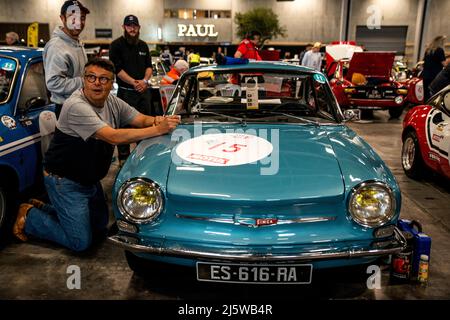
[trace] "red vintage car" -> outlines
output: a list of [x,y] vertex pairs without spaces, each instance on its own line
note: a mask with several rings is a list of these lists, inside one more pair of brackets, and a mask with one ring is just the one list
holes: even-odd
[[330,83],[333,91],[339,103],[342,108],[358,108],[362,110],[372,110],[376,109],[389,110],[389,113],[392,118],[398,118],[402,113],[404,107],[410,104],[416,105],[423,102],[423,81],[418,78],[414,78],[398,81],[392,76],[392,69],[395,56],[395,52],[354,52],[350,60],[344,59],[336,62],[336,68]]
[[432,97],[430,99],[426,105],[419,106],[415,107],[408,111],[404,118],[402,138],[403,144],[401,156],[402,165],[406,175],[412,178],[420,178],[426,166],[450,179],[450,166],[449,162],[450,144],[450,84],[448,86]]

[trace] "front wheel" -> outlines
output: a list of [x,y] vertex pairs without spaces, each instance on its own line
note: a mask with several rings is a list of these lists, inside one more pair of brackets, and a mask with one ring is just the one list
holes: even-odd
[[373,120],[374,116],[373,110],[371,109],[361,109],[361,119],[364,120]]
[[402,166],[406,175],[411,178],[415,179],[419,179],[424,169],[424,163],[421,154],[418,139],[416,134],[413,130],[407,133],[407,134],[403,142],[401,158],[402,162]]
[[397,107],[393,108],[390,108],[389,111],[390,119],[397,119],[402,115],[404,108],[405,107]]
[[153,270],[154,271],[155,271],[151,261],[141,258],[129,251],[125,251],[125,256],[128,264],[131,270],[132,270],[138,275],[147,277],[151,276]]
[[6,195],[4,190],[1,186],[0,188],[0,230],[4,231],[2,230],[5,228],[3,228],[6,222]]
[[16,212],[17,205],[14,195],[11,191],[6,189],[5,187],[0,185],[0,244],[4,244],[10,236],[11,232],[10,230],[12,226],[14,215],[15,210]]

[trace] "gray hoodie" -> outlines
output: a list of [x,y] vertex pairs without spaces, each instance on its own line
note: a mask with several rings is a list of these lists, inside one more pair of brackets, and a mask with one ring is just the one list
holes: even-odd
[[51,40],[46,45],[44,49],[43,55],[45,74],[46,85],[51,94],[51,101],[57,104],[62,104],[73,92],[82,87],[82,77],[84,70],[84,66],[88,60],[82,44],[78,40],[74,40],[61,29],[63,28],[59,26],[54,29]]

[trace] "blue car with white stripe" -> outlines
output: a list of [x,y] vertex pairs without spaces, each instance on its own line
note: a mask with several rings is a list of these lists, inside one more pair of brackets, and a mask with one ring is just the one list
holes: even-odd
[[55,126],[56,120],[54,106],[50,101],[45,82],[42,53],[42,49],[36,49],[21,47],[6,47],[0,47],[0,237],[5,234],[4,230],[8,220],[13,221],[17,195],[35,184],[42,174],[41,167],[42,155],[49,143]]
[[371,147],[344,123],[356,115],[354,110],[341,111],[324,75],[311,69],[283,63],[252,62],[247,64],[202,66],[190,69],[181,77],[169,102],[167,114],[181,116],[181,123],[171,134],[156,137],[140,142],[117,176],[112,194],[112,204],[117,223],[117,231],[109,236],[110,241],[124,249],[129,266],[135,271],[150,272],[155,261],[195,268],[198,281],[245,283],[311,283],[313,270],[371,263],[377,259],[403,250],[406,241],[396,226],[401,207],[401,193],[393,174]]

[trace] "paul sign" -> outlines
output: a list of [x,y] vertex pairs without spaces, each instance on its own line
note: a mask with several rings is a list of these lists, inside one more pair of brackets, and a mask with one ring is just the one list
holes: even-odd
[[197,24],[195,25],[191,24],[187,25],[183,24],[178,24],[178,36],[181,37],[185,36],[186,37],[217,37],[219,33],[214,31],[215,25],[209,24],[203,24],[205,25]]

